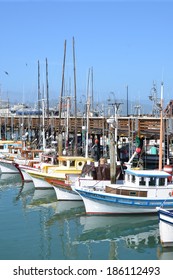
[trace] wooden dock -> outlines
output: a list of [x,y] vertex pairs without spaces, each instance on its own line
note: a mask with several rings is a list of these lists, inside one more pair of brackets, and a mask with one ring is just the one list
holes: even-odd
[[[120,116],[118,118],[118,136],[127,137],[131,137],[131,135],[141,135],[146,138],[159,138],[160,128],[160,118],[149,116],[130,116],[126,117]],[[37,116],[8,116],[6,117],[0,117],[1,134],[4,134],[4,131],[20,131],[22,126],[23,131],[32,130],[38,131],[43,128],[42,118]],[[89,134],[108,135],[110,126],[107,122],[107,118],[101,117],[89,117]],[[45,131],[49,131],[50,129],[56,134],[60,132],[65,132],[67,127],[66,118],[61,118],[61,119],[57,116],[52,116],[48,118],[45,118],[44,123]],[[70,117],[68,121],[68,129],[69,133],[74,134],[75,130],[75,127],[77,127],[77,133],[82,133],[82,128],[84,128],[86,124],[86,119],[82,117]],[[168,135],[167,129],[169,126],[169,135],[172,136],[173,119],[168,118],[164,118],[165,131]]]

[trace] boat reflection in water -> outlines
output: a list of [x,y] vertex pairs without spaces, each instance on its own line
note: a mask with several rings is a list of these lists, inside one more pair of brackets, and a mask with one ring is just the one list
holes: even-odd
[[77,213],[81,215],[81,214],[85,212],[85,210],[84,206],[83,201],[57,201],[55,211],[56,214],[60,214],[63,215],[61,214],[74,215],[72,214]]
[[3,173],[5,174],[0,174],[0,187],[5,186],[12,186],[10,185],[17,186],[21,186],[22,184],[22,179],[20,174],[19,173],[17,174],[18,173],[12,174],[7,174]]
[[159,247],[158,250],[158,259],[161,260],[173,260],[173,248],[170,247],[168,248]]
[[0,218],[3,231],[1,231],[1,239],[5,241],[1,243],[0,259],[9,259],[66,260],[137,260],[151,260],[171,258],[171,250],[169,254],[162,250],[160,254],[157,254],[161,246],[160,242],[159,233],[158,219],[157,215],[152,215],[94,216],[86,215],[83,201],[57,201],[54,189],[50,190],[35,190],[35,188],[29,189],[28,185],[22,188],[16,177],[14,177],[16,181],[11,187],[1,186],[0,191],[1,207]]
[[33,182],[25,182],[24,180],[21,190],[22,193],[26,193],[26,196],[28,192],[34,192],[35,187],[34,186]]
[[[141,250],[142,248],[144,249],[148,247],[153,246],[159,243],[159,232],[157,222],[157,217],[153,215],[154,216],[148,216],[128,215],[122,217],[114,216],[116,217],[106,216],[84,216],[80,217],[80,222],[83,227],[83,231],[79,238],[78,242],[87,243],[95,243],[99,241],[104,242],[110,241],[114,243],[115,248],[118,248],[120,245],[124,247],[124,250],[129,249]],[[115,253],[115,257],[119,255],[118,251],[113,253]],[[126,259],[128,255],[124,255],[124,259]]]
[[33,194],[33,198],[32,201],[35,202],[50,203],[54,201],[57,201],[55,192],[53,188],[49,189],[35,189]]
[[[46,206],[52,208],[52,203],[55,201],[57,201],[55,192],[53,188],[51,189],[35,189],[35,187],[33,182],[24,182],[21,188],[18,196],[21,196],[22,199],[26,199],[30,202],[25,206],[28,208],[37,207],[41,206],[46,207]],[[29,198],[29,199],[26,198],[30,197]]]
[[[159,238],[158,219],[157,215],[151,215],[143,216],[139,215],[117,216],[89,216],[85,214],[85,209],[81,202],[71,201],[72,202],[58,201],[54,203],[54,215],[48,220],[46,224],[48,228],[56,228],[57,234],[63,238],[63,242],[57,248],[57,250],[63,251],[63,258],[66,259],[102,259],[106,260],[113,259],[144,259],[157,259],[157,249],[159,245]],[[62,249],[61,246],[65,246]]]

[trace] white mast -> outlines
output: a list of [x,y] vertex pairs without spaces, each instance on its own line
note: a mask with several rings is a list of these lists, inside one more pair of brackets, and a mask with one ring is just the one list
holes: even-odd
[[161,84],[161,93],[160,108],[160,137],[159,152],[159,170],[162,170],[162,163],[163,153],[162,149],[163,135],[163,93],[164,89],[163,82]]
[[42,120],[43,128],[42,132],[43,146],[43,150],[44,152],[46,147],[45,132],[45,105],[44,101],[46,100],[42,99]]
[[86,131],[86,140],[85,155],[86,159],[88,156],[88,139],[89,125],[89,113],[90,109],[89,111],[90,107],[90,99],[88,95],[87,104],[87,116]]

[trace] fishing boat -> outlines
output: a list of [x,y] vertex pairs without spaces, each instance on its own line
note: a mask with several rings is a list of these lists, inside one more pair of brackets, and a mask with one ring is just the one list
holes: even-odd
[[5,174],[9,173],[14,174],[19,172],[17,168],[16,169],[14,163],[13,165],[13,158],[17,156],[17,153],[20,148],[21,150],[22,144],[22,142],[21,141],[5,140],[0,140],[0,174]]
[[97,187],[90,188],[86,187],[73,187],[82,198],[84,202],[87,215],[88,214],[134,214],[153,213],[157,212],[156,207],[160,207],[164,203],[165,209],[173,209],[173,184],[168,181],[168,177],[171,175],[164,171],[154,170],[143,170],[127,169],[125,172],[125,181],[121,184],[112,184],[105,186],[105,190],[97,190]]
[[18,165],[24,167],[22,168],[27,168],[38,167],[37,164],[40,164],[41,160],[41,156],[43,153],[43,151],[41,150],[34,150],[28,149],[14,148],[14,152],[12,153],[10,152],[2,157],[1,159],[0,157],[0,172],[3,173],[18,173],[18,169],[15,169],[13,163],[17,163]]
[[173,210],[167,210],[161,207],[159,208],[157,208],[159,220],[159,224],[160,240],[163,247],[172,247],[173,245]]
[[87,161],[89,162],[93,161],[93,159],[80,156],[59,156],[57,160],[57,165],[52,166],[44,165],[41,170],[37,170],[29,169],[23,171],[27,172],[32,178],[35,186],[35,188],[39,189],[42,188],[42,189],[49,188],[53,188],[52,183],[51,185],[50,180],[56,180],[56,182],[65,182],[66,178],[67,175],[76,176],[74,175],[79,176],[81,173],[84,165]]
[[5,140],[4,140],[0,140],[0,157],[2,157],[8,155],[9,153],[14,154],[17,152],[17,149],[22,147],[22,141]]
[[[79,186],[86,186],[90,187],[90,186],[99,188],[103,189],[106,184],[110,184],[110,164],[108,163],[102,158],[99,162],[86,162],[82,169],[80,177],[78,174],[66,174],[65,179],[51,178],[45,178],[46,181],[53,185],[58,200],[82,200],[81,196],[76,193],[72,188],[72,185]],[[117,179],[121,176],[122,172],[120,163],[118,164],[116,169]]]
[[161,111],[160,124],[160,132],[159,155],[159,169],[151,170],[146,170],[134,169],[130,168],[125,171],[125,178],[123,183],[112,184],[108,185],[102,190],[97,190],[97,188],[79,187],[73,187],[82,198],[85,205],[86,213],[91,214],[141,214],[156,213],[156,207],[160,207],[164,203],[165,209],[172,210],[173,208],[173,194],[172,171],[172,167],[170,172],[163,171],[162,163],[162,159],[163,125],[163,108],[162,104],[163,100],[163,82],[161,88],[161,98],[160,107]]
[[14,164],[14,163],[18,165],[21,170],[23,174],[24,178],[29,176],[27,176],[26,172],[22,171],[26,169],[40,171],[46,168],[48,169],[50,167],[54,167],[57,162],[57,158],[56,153],[50,150],[46,152],[46,151],[35,149],[25,149],[23,150],[18,151],[17,155],[13,156],[13,154],[7,155],[6,156],[6,157],[0,159],[0,173],[4,174],[5,173],[10,173],[10,174],[19,172],[19,170]]

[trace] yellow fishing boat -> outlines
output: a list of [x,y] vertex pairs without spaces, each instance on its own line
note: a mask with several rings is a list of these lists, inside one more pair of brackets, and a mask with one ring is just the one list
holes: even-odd
[[35,186],[35,188],[52,188],[52,185],[48,183],[45,179],[46,178],[58,178],[61,180],[65,180],[67,174],[68,175],[80,175],[82,171],[83,167],[86,162],[94,162],[93,158],[78,156],[59,156],[57,159],[57,164],[55,165],[46,164],[45,162],[40,164],[40,169],[34,170],[28,169],[24,169],[21,171],[26,172],[31,176]]

